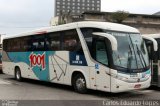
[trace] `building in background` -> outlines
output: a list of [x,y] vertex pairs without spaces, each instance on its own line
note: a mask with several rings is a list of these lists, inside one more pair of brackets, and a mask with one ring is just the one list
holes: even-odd
[[153,14],[154,15],[160,15],[160,11]]
[[[52,26],[68,23],[82,21],[97,21],[110,22],[114,22],[112,18],[112,16],[114,12],[100,12],[101,6],[101,0],[56,0],[55,3],[56,8],[55,9],[55,14],[56,18],[52,18],[50,24]],[[160,11],[154,14],[150,15],[144,14],[133,14],[129,13],[128,17],[124,20],[123,20],[121,24],[123,24],[131,26],[136,28],[139,29],[142,34],[149,34],[160,33]]]
[[72,15],[77,15],[82,13],[86,11],[98,11],[96,12],[100,11],[101,7],[101,0],[56,0],[55,5],[56,9],[55,7],[55,16],[58,16],[64,14],[68,14],[68,13]]
[[[130,13],[128,17],[124,20],[123,20],[121,24],[123,24],[131,26],[136,28],[140,30],[139,31],[143,34],[153,34],[160,33],[160,15],[154,15],[156,14],[151,15],[141,14],[132,14]],[[72,16],[68,18],[69,17],[64,17],[66,23],[82,21],[95,21],[110,22],[114,22],[112,18],[112,14],[115,12],[96,12],[89,11],[85,12],[81,14],[76,16],[77,15]],[[53,25],[54,24],[50,25],[53,26]]]

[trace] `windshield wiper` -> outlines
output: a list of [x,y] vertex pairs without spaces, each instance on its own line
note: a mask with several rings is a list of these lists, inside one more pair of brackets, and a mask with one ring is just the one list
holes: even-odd
[[137,70],[138,68],[138,62],[136,54],[134,47],[134,45],[130,36],[129,34],[129,36],[132,46],[135,56],[136,63],[137,65]]
[[130,44],[129,45],[130,52],[128,52],[128,58],[127,63],[127,67],[129,70],[131,75],[131,62],[132,50]]
[[136,45],[138,54],[141,62],[143,66],[143,68],[147,67],[147,65],[141,51],[139,49],[137,43]]
[[118,53],[118,58],[121,65],[122,65],[121,60],[119,55]]

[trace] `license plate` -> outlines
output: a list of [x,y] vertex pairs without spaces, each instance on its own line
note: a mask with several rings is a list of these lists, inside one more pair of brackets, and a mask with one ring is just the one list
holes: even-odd
[[141,84],[137,84],[133,87],[136,88],[140,88],[141,86]]
[[136,74],[131,74],[130,77],[138,77],[138,75]]

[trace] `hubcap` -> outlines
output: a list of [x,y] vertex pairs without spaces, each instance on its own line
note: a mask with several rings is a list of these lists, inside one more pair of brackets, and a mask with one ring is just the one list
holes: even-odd
[[85,87],[85,80],[82,78],[78,78],[80,79],[77,79],[76,83],[77,89],[81,90],[82,89]]
[[20,72],[18,70],[16,75],[17,79],[20,79]]

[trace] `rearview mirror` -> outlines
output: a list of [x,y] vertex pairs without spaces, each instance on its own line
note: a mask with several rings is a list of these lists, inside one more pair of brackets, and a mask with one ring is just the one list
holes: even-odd
[[149,40],[153,42],[153,46],[155,52],[156,51],[158,50],[158,45],[157,41],[153,38],[145,35],[142,35],[143,38]]
[[111,43],[112,49],[113,51],[117,51],[118,46],[116,38],[112,35],[110,34],[99,32],[95,32],[91,34],[96,35],[104,37],[108,39]]

